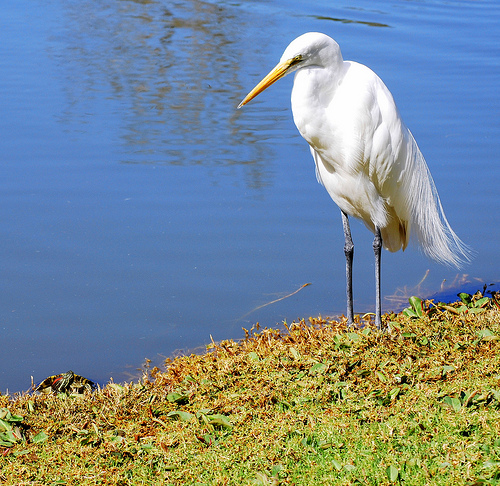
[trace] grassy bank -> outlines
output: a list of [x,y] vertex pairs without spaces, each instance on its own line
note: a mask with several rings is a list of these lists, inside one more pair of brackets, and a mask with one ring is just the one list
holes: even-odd
[[0,482],[7,484],[101,484],[132,485],[155,484],[294,484],[299,485],[338,484],[475,485],[500,483],[500,310],[492,299],[476,307],[474,301],[423,310],[417,306],[406,314],[384,316],[391,330],[382,333],[367,325],[358,330],[346,329],[343,323],[314,319],[286,325],[282,331],[256,329],[240,342],[226,341],[213,346],[207,354],[176,358],[165,370],[150,370],[139,384],[108,384],[104,389],[81,396],[53,395],[0,396],[4,428],[11,426],[10,435],[4,432],[0,455]]

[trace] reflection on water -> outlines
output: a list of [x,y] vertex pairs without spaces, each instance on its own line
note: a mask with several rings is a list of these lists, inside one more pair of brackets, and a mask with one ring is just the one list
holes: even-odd
[[[498,211],[492,211],[498,200],[498,77],[500,58],[498,35],[499,6],[492,2],[461,2],[459,10],[447,2],[373,2],[358,0],[347,7],[323,0],[311,3],[255,0],[244,2],[187,0],[182,2],[77,0],[72,2],[29,2],[29,7],[7,2],[0,31],[0,98],[2,143],[0,190],[1,271],[0,286],[0,329],[6,346],[0,356],[0,390],[27,389],[32,374],[35,380],[70,369],[97,382],[125,379],[124,370],[138,368],[145,359],[171,354],[176,348],[191,349],[216,339],[241,337],[257,320],[264,326],[309,315],[343,313],[345,302],[343,239],[339,211],[316,181],[308,148],[295,129],[290,110],[291,76],[271,87],[243,110],[235,110],[244,95],[276,64],[287,44],[304,31],[324,31],[337,39],[346,57],[373,67],[388,85],[428,161],[452,228],[479,253],[461,282],[498,281]],[[426,261],[414,248],[403,253],[383,255],[383,296],[386,310],[399,306],[412,289],[430,295],[454,281],[457,273]],[[362,224],[351,224],[355,246],[355,310],[362,312],[374,309],[372,237]],[[417,287],[429,268],[427,280]]]
[[[258,187],[268,182],[264,161],[270,157],[269,148],[257,142],[274,130],[273,137],[280,136],[274,129],[277,115],[253,127],[250,119],[241,120],[235,110],[241,93],[247,88],[240,81],[240,66],[243,59],[252,60],[238,34],[245,19],[231,7],[196,1],[187,1],[166,6],[159,2],[121,2],[110,4],[108,9],[96,10],[94,2],[65,3],[63,9],[71,36],[65,37],[65,48],[57,53],[61,75],[65,77],[66,94],[69,104],[61,123],[70,123],[79,117],[93,115],[96,99],[105,89],[119,111],[119,132],[125,143],[121,162],[134,163],[218,166],[247,165],[247,177],[249,186]],[[282,108],[281,119],[289,115]]]
[[324,16],[312,16],[315,18],[319,20],[326,20],[335,22],[339,22],[348,24],[350,23],[366,25],[372,27],[390,27],[389,25],[381,23],[375,22],[364,21],[354,20],[343,18],[336,18]]

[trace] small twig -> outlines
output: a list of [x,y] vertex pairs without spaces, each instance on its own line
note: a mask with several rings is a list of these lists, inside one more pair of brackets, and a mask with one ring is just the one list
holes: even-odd
[[306,283],[293,292],[280,298],[274,300],[270,302],[258,306],[236,320],[237,321],[242,320],[254,312],[260,309],[269,305],[273,304],[290,297],[294,295],[307,286],[311,285],[311,283]]
[[151,417],[151,420],[160,424],[165,428],[168,428],[168,425],[161,420],[154,417]]
[[151,405],[149,408],[149,415],[151,420],[158,423],[164,427],[164,428],[168,428],[168,425],[161,420],[155,417],[154,416]]

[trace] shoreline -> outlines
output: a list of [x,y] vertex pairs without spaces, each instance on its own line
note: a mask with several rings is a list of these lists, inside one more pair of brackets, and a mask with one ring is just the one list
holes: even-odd
[[48,484],[136,484],[351,484],[358,482],[389,485],[403,479],[406,484],[460,484],[464,481],[488,481],[500,474],[500,464],[495,462],[500,446],[500,304],[477,295],[463,301],[432,308],[427,301],[413,300],[412,310],[423,314],[415,317],[403,313],[386,315],[391,332],[380,332],[367,322],[361,329],[346,328],[345,323],[311,318],[285,325],[285,332],[274,329],[252,329],[243,340],[213,343],[205,354],[178,357],[166,363],[166,369],[151,368],[138,383],[109,384],[92,393],[70,395],[63,393],[43,395],[0,396],[0,412],[12,435],[0,432],[0,479],[8,484]]

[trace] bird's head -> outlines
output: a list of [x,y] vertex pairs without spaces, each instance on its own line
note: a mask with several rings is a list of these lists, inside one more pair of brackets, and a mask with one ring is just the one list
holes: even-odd
[[342,62],[342,58],[339,46],[334,40],[325,34],[314,32],[310,32],[300,36],[291,42],[285,50],[278,64],[272,69],[270,73],[259,82],[256,86],[242,101],[238,106],[238,110],[275,82],[290,73],[305,67],[314,67],[323,68],[333,64]]

